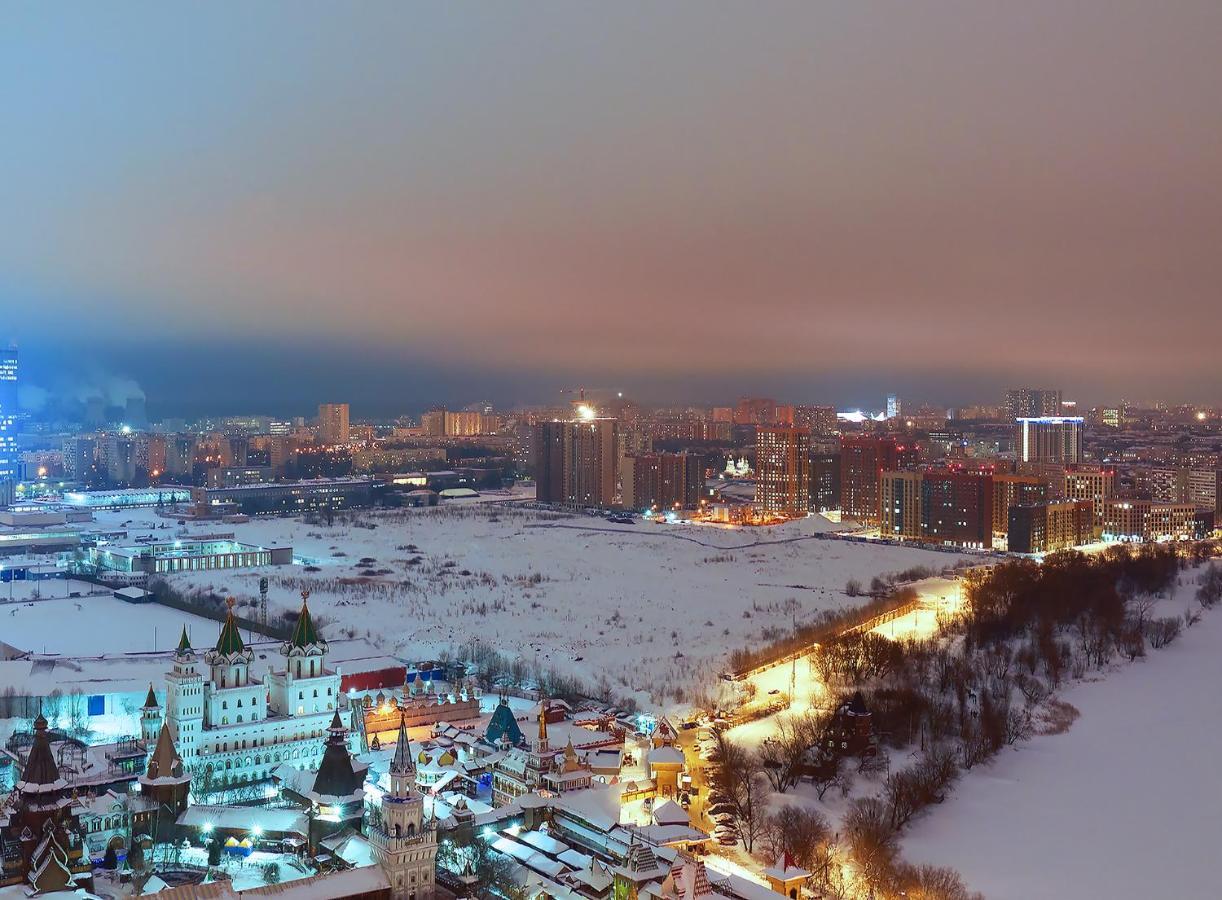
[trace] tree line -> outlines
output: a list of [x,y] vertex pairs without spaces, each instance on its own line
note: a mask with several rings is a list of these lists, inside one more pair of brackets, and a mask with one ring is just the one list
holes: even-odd
[[[959,900],[973,896],[952,870],[908,865],[899,853],[899,835],[923,810],[945,798],[961,774],[1036,733],[1064,730],[1076,711],[1053,695],[1068,681],[1166,646],[1199,620],[1200,610],[1158,614],[1190,565],[1202,563],[1217,553],[1216,543],[1190,545],[1117,546],[1093,556],[1072,551],[1049,556],[1041,566],[1026,560],[1008,561],[963,575],[963,614],[943,622],[934,638],[896,642],[867,631],[827,635],[811,658],[812,673],[826,686],[836,707],[861,691],[879,747],[908,755],[909,765],[892,770],[886,752],[830,757],[830,764],[811,767],[811,754],[828,732],[834,713],[821,709],[778,718],[776,732],[755,752],[718,735],[709,778],[730,805],[747,850],[788,851],[823,890],[872,892],[878,898],[913,896]],[[857,777],[878,781],[875,793],[851,801],[837,833],[820,813],[778,801],[799,782],[812,783],[820,799],[833,790],[847,799]],[[1222,604],[1222,566],[1211,562],[1196,575],[1195,604],[1204,610]],[[856,884],[845,885],[845,871],[852,871]]]

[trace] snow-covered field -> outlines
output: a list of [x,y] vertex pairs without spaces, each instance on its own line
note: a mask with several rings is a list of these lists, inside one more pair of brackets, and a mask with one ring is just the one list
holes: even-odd
[[[586,679],[592,686],[604,682],[619,695],[640,692],[640,699],[672,704],[714,681],[729,651],[791,628],[794,608],[799,621],[817,611],[857,602],[843,593],[846,582],[923,565],[938,570],[957,562],[955,554],[819,539],[817,533],[838,527],[817,516],[772,528],[736,529],[704,525],[611,524],[600,518],[559,517],[514,506],[487,503],[404,511],[359,512],[329,527],[288,519],[262,519],[239,525],[200,523],[190,531],[234,531],[238,540],[269,546],[288,545],[317,572],[300,565],[179,575],[176,584],[254,601],[260,575],[269,575],[273,608],[296,609],[301,588],[311,589],[311,608],[325,619],[329,635],[367,636],[387,651],[409,659],[429,657],[475,640],[545,670],[555,667]],[[164,523],[147,510],[104,514],[113,525],[130,519],[133,538],[141,522]]]
[[[116,599],[110,593],[67,599],[56,589],[57,596],[52,599],[0,605],[0,640],[25,651],[73,656],[94,656],[171,650],[176,644],[185,625],[191,638],[199,647],[214,641],[220,625],[210,620],[153,603],[133,604]],[[39,582],[57,589],[60,581]]]
[[[902,842],[909,861],[954,866],[973,888],[992,900],[1039,897],[1128,898],[1219,896],[1215,863],[1222,826],[1222,770],[1218,749],[1222,726],[1222,612],[1213,611],[1168,647],[1060,693],[1082,713],[1067,734],[1038,737],[1002,752],[991,764],[967,772],[948,800],[917,821]],[[1185,585],[1174,600],[1165,601],[1160,616],[1182,612],[1191,605],[1192,586]]]

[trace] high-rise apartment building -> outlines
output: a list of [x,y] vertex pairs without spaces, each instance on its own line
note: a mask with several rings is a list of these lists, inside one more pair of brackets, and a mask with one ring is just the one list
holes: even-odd
[[780,515],[795,516],[805,515],[809,508],[810,498],[810,432],[808,428],[793,426],[772,426],[756,428],[756,472],[755,501],[763,511]]
[[809,508],[813,512],[824,512],[841,509],[841,473],[840,452],[817,452],[812,448],[810,470],[811,495]]
[[918,456],[916,445],[905,444],[892,437],[844,435],[841,440],[841,510],[843,516],[868,524],[877,524],[880,519],[880,476],[885,471],[905,468],[916,463]]
[[1116,473],[1114,469],[1096,465],[1081,464],[1067,468],[1064,473],[1064,488],[1060,495],[1069,500],[1088,500],[1092,502],[1096,525],[1101,525],[1104,501],[1112,498],[1116,492]]
[[1038,475],[1026,474],[994,473],[993,478],[994,495],[993,506],[993,530],[995,534],[1005,534],[1009,527],[1009,511],[1011,507],[1046,502],[1049,498],[1048,482]]
[[536,501],[543,503],[561,504],[565,502],[564,479],[564,448],[566,428],[567,423],[562,421],[547,421],[536,424],[533,430],[532,459],[536,485]]
[[421,429],[425,435],[432,436],[443,436],[445,433],[446,410],[442,409],[434,409],[426,412],[421,415]]
[[330,403],[320,404],[318,409],[319,439],[323,444],[330,445],[348,444],[350,437],[349,403]]
[[1007,420],[1012,422],[1022,418],[1034,418],[1062,415],[1062,391],[1053,389],[1018,388],[1007,391],[1004,408]]
[[1016,442],[1017,458],[1020,463],[1051,463],[1074,464],[1081,462],[1083,421],[1082,417],[1041,416],[1037,417],[1018,417],[1016,429]]
[[1189,503],[1201,509],[1214,510],[1217,505],[1217,494],[1218,472],[1212,469],[1196,468],[1181,466],[1172,468],[1165,467],[1155,468],[1149,472],[1150,496],[1154,501],[1166,503]]
[[922,536],[921,525],[921,495],[922,473],[915,471],[885,471],[880,476],[881,505],[880,518],[880,533],[881,537],[919,540]]
[[95,435],[76,435],[63,439],[61,446],[61,453],[65,476],[68,480],[86,482],[90,480],[92,476],[97,452],[97,440]]
[[174,434],[167,437],[165,456],[165,471],[168,475],[178,477],[188,477],[193,474],[197,443],[195,436],[190,434]]
[[1199,536],[1201,522],[1196,505],[1185,503],[1165,503],[1148,500],[1112,499],[1104,502],[1101,527],[1103,539],[1138,542],[1188,539]]
[[649,434],[652,440],[661,441],[676,441],[692,443],[706,440],[707,430],[707,423],[701,419],[669,417],[659,417],[648,423]]
[[880,502],[880,537],[915,540],[938,544],[987,549],[992,546],[994,529],[994,475],[987,471],[965,471],[958,469],[927,469],[923,470],[889,470],[881,473],[879,480]]
[[830,406],[819,406],[799,405],[794,408],[794,424],[809,428],[813,436],[826,436],[834,434],[837,430],[838,421],[835,408]]
[[994,487],[992,473],[949,470],[923,472],[921,482],[921,532],[923,540],[941,544],[987,549],[992,547]]
[[1094,538],[1095,524],[1094,504],[1088,500],[1064,500],[1012,506],[1008,512],[1008,551],[1029,554],[1056,552],[1091,542]]
[[160,478],[166,472],[168,443],[164,436],[151,434],[140,434],[136,443],[136,457],[137,469],[142,471],[148,477],[152,479]]
[[607,508],[615,506],[617,473],[617,421],[609,418],[584,418],[565,421],[542,422],[535,426],[534,455],[536,478],[536,497],[540,502],[561,504],[569,506]]
[[734,423],[742,425],[766,425],[775,422],[777,404],[775,400],[770,398],[763,398],[743,397],[738,400],[734,413]]
[[686,453],[643,453],[637,455],[624,457],[621,466],[621,506],[630,509],[695,509],[699,504],[704,483],[704,461],[699,455]]
[[99,467],[105,474],[108,481],[114,484],[132,484],[136,479],[138,467],[137,451],[138,437],[128,434],[107,435],[99,444]]
[[18,479],[19,460],[17,442],[18,414],[18,354],[15,347],[0,350],[0,506],[10,503],[14,500],[15,484]]
[[496,416],[482,411],[446,411],[441,411],[443,418],[443,433],[448,436],[473,436],[496,433],[499,424]]

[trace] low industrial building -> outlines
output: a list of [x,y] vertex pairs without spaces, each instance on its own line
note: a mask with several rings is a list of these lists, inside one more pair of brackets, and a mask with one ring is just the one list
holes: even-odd
[[130,573],[165,574],[178,572],[257,567],[292,564],[292,547],[267,548],[238,542],[231,539],[185,540],[124,547],[103,546],[90,548],[88,552],[88,565],[95,570]]
[[365,479],[321,479],[315,480],[266,484],[253,484],[231,487],[192,489],[191,499],[199,512],[237,512],[252,515],[298,514],[311,511],[369,507],[378,503],[386,488],[381,482]]
[[81,544],[81,536],[77,531],[63,530],[44,530],[32,529],[10,530],[0,530],[0,556],[59,552],[72,550]]
[[123,509],[160,507],[189,502],[191,498],[191,488],[172,486],[94,491],[65,491],[62,496],[62,504],[71,507],[94,509]]

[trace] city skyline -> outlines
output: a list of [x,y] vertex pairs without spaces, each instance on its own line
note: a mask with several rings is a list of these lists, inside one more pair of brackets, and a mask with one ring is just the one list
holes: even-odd
[[532,3],[403,0],[62,4],[0,3],[0,736],[0,897],[347,897],[356,900],[944,900],[1208,897],[1216,891],[1218,697],[1197,687],[1222,681],[1222,301],[1222,4],[1217,0],[1027,0]]
[[52,391],[55,372],[92,367],[131,376],[147,388],[152,406],[173,395],[202,413],[281,404],[302,409],[330,395],[395,394],[403,407],[460,400],[481,381],[495,384],[500,404],[543,401],[555,385],[614,384],[654,400],[709,400],[740,391],[859,404],[887,391],[951,403],[980,402],[1012,384],[1062,383],[1075,398],[1100,402],[1137,395],[1213,402],[1221,198],[1208,186],[1222,183],[1217,4],[1187,1],[1156,17],[1143,3],[1029,4],[1003,10],[956,3],[840,9],[784,4],[765,20],[749,9],[618,5],[596,10],[367,4],[358,19],[335,7],[249,9],[240,29],[221,8],[194,10],[187,23],[173,11],[144,3],[102,10],[9,9],[0,43],[9,139],[0,169],[8,198],[0,217],[0,294],[13,334],[30,356],[29,381]]
[[[967,381],[941,378],[913,386],[914,393],[905,393],[893,383],[841,373],[816,380],[719,377],[715,379],[655,380],[630,373],[602,381],[582,380],[580,373],[518,372],[516,380],[508,373],[476,369],[453,374],[426,368],[388,374],[369,359],[354,360],[350,367],[334,371],[310,366],[316,347],[282,355],[252,347],[248,364],[212,369],[216,377],[201,381],[193,369],[181,369],[174,360],[179,351],[148,347],[139,359],[122,353],[107,357],[116,367],[94,364],[95,357],[79,355],[61,365],[62,349],[55,344],[14,345],[21,357],[20,411],[37,419],[81,418],[64,410],[83,409],[89,397],[103,398],[109,410],[123,407],[128,397],[144,400],[150,419],[257,415],[312,416],[320,403],[347,402],[357,419],[385,420],[404,415],[417,417],[431,408],[461,409],[487,402],[502,410],[565,406],[578,391],[617,393],[646,408],[724,406],[744,397],[766,397],[788,405],[828,405],[845,412],[886,413],[889,400],[898,396],[908,411],[921,407],[952,410],[967,407],[995,407],[1005,413],[1007,397],[1023,379],[998,376]],[[1064,399],[1080,411],[1124,405],[1139,408],[1182,405],[1213,409],[1222,402],[1207,389],[1198,397],[1153,392],[1080,394],[1066,389]],[[273,375],[291,373],[290,384],[268,383]],[[1034,383],[1042,387],[1060,382],[1047,378]],[[226,383],[235,386],[231,393],[219,388]],[[199,365],[214,366],[217,362],[201,360]]]

